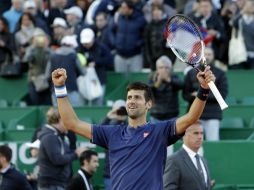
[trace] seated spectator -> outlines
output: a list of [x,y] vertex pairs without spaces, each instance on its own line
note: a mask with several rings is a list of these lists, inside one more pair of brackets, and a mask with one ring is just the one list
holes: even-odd
[[0,172],[1,174],[0,179],[1,177],[0,184],[0,189],[3,190],[12,190],[17,189],[28,190],[32,190],[32,189],[25,176],[25,175],[20,172],[12,165],[11,164],[12,154],[12,150],[6,145],[0,145]]
[[83,19],[83,13],[81,9],[77,6],[74,6],[68,9],[65,9],[64,12],[66,14],[66,18],[68,26],[69,26],[68,33],[70,35],[79,35],[83,27],[83,22],[82,17]]
[[66,190],[91,190],[93,189],[91,181],[91,178],[94,174],[99,166],[99,160],[97,152],[90,150],[85,150],[85,151],[81,153],[79,160],[80,160],[80,169],[79,169],[77,174],[70,180],[67,186]]
[[51,42],[51,47],[54,51],[55,50],[61,46],[61,41],[66,34],[67,36],[67,27],[68,29],[66,21],[62,18],[56,17],[52,25],[50,26],[53,28],[53,32]]

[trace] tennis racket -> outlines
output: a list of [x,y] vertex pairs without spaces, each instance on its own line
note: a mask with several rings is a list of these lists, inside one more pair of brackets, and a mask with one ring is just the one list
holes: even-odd
[[[166,25],[166,29],[164,35],[167,41],[167,45],[171,48],[174,53],[181,61],[186,63],[194,68],[199,71],[199,66],[201,65],[206,66],[206,61],[204,55],[204,51],[205,47],[199,27],[189,18],[181,14],[177,14],[168,20]],[[212,92],[220,106],[222,110],[228,107],[214,83],[212,80],[208,84]]]

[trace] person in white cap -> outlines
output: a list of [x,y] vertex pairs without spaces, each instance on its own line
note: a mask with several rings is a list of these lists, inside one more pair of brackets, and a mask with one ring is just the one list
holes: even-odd
[[34,17],[35,21],[35,25],[40,28],[44,30],[44,32],[48,34],[49,36],[50,32],[46,22],[38,13],[37,5],[36,4],[34,0],[26,0],[23,7],[24,11],[24,12],[29,13]]
[[[101,84],[104,89],[105,89],[106,80],[107,70],[113,63],[113,57],[108,47],[102,43],[96,40],[94,31],[90,28],[86,28],[81,31],[80,36],[80,42],[82,46],[79,51],[83,54],[89,56],[87,56],[88,64],[89,67],[94,67],[95,69]],[[95,105],[102,105],[103,103],[103,94],[102,96],[93,100],[92,99],[92,104]]]
[[56,18],[55,18],[52,25],[51,26],[53,29],[53,35],[51,43],[52,48],[55,49],[61,46],[61,42],[62,38],[66,35],[67,31],[66,32],[67,27],[67,23],[66,22],[63,18],[58,17]]
[[71,34],[76,34],[76,35],[80,32],[83,27],[82,18],[83,18],[83,14],[82,9],[77,6],[74,6],[68,9],[65,9],[64,12],[66,15],[66,19],[69,26],[70,27],[69,30]]

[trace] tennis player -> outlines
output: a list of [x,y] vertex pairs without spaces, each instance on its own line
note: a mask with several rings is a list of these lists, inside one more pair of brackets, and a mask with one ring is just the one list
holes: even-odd
[[198,120],[203,111],[209,92],[208,82],[216,80],[208,65],[203,72],[198,72],[197,77],[201,86],[198,91],[197,97],[192,104],[188,113],[176,119],[168,120],[152,124],[146,120],[148,110],[153,106],[153,100],[151,90],[147,85],[139,82],[131,83],[127,88],[127,93],[126,108],[128,115],[128,125],[117,125],[107,126],[91,124],[79,120],[67,98],[67,93],[65,83],[67,76],[65,69],[59,68],[52,72],[52,78],[55,88],[55,92],[57,99],[59,112],[66,128],[91,140],[91,142],[108,149],[109,153],[110,166],[113,190],[163,190],[163,175],[166,158],[166,148],[181,138],[188,126],[190,126]]

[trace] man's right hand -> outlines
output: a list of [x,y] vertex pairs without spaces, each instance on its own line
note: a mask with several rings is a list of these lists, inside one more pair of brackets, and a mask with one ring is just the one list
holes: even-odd
[[67,78],[66,70],[62,68],[61,68],[54,70],[52,73],[52,79],[54,86],[61,86],[65,85],[65,82]]

